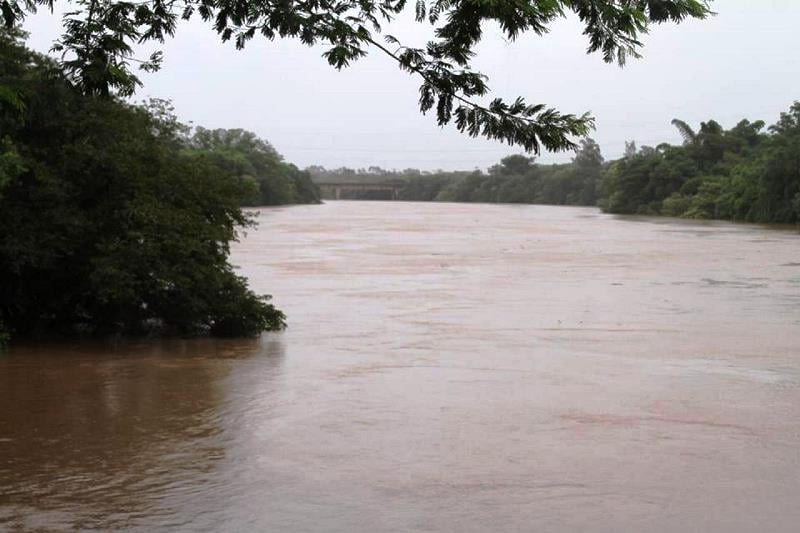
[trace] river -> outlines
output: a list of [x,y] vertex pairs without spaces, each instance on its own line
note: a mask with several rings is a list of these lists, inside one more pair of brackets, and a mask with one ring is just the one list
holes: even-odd
[[589,208],[414,203],[330,202],[324,205],[266,209],[259,213],[260,226],[233,248],[233,260],[258,291],[270,292],[289,318],[289,330],[254,340],[182,340],[15,345],[0,358],[0,531],[312,531],[365,532],[388,531],[796,532],[800,521],[800,234],[792,230],[726,223],[609,216]]

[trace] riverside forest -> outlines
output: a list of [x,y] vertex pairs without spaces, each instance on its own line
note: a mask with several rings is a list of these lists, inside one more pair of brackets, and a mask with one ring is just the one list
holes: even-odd
[[[671,121],[685,140],[678,146],[662,143],[655,147],[645,146],[637,149],[635,141],[626,142],[624,158],[605,162],[599,147],[591,138],[582,139],[571,163],[543,165],[524,155],[508,156],[487,171],[423,172],[414,168],[398,171],[373,168],[356,170],[347,168],[329,170],[315,165],[307,169],[319,183],[339,181],[373,183],[390,182],[399,186],[399,199],[409,201],[516,203],[555,205],[596,206],[607,212],[619,214],[659,215],[699,219],[718,219],[763,223],[796,224],[800,221],[800,102],[796,102],[768,128],[762,120],[742,120],[727,131],[715,120],[701,123],[697,131],[680,119]],[[377,197],[368,191],[351,195],[350,199],[369,199]]]
[[138,532],[509,532],[796,533],[800,512],[800,66],[800,3],[693,0],[0,0],[0,406],[0,532],[125,531]]

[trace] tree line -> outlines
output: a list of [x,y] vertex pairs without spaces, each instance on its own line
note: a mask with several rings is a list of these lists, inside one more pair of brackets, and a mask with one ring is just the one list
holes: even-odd
[[[535,158],[522,155],[510,155],[484,172],[480,170],[468,171],[422,171],[418,169],[390,170],[375,166],[367,168],[354,169],[346,167],[327,169],[321,166],[311,166],[306,169],[316,183],[391,183],[402,185],[399,194],[399,200],[412,201],[490,202],[505,203],[533,203],[575,205],[595,205],[599,181],[603,170],[603,161],[598,144],[589,138],[580,141],[573,163],[565,164],[542,165],[535,163]],[[350,199],[376,199],[369,191],[352,192]]]
[[101,98],[80,91],[56,62],[23,46],[21,33],[0,31],[0,281],[0,339],[48,334],[144,334],[163,332],[186,335],[203,334],[245,336],[284,327],[284,315],[265,296],[254,294],[228,261],[230,243],[255,222],[241,207],[319,201],[318,191],[307,173],[285,162],[270,144],[243,130],[193,130],[178,121],[167,103],[158,100],[135,106],[113,97]]
[[681,120],[672,121],[685,139],[681,146],[663,145],[638,149],[629,144],[626,156],[610,165],[604,178],[604,196],[600,205],[611,213],[655,214],[693,218],[708,218],[767,223],[797,224],[800,220],[800,102],[796,102],[772,125],[765,129],[765,122],[744,120],[727,130],[714,120],[702,123],[697,131]]
[[309,167],[309,171],[320,183],[345,178],[364,182],[391,181],[403,184],[398,198],[410,201],[486,202],[597,206],[610,213],[676,216],[687,218],[794,224],[800,223],[800,102],[796,102],[768,128],[765,122],[744,120],[727,130],[714,120],[702,123],[696,131],[685,122],[677,119],[671,122],[681,134],[684,143],[678,145],[662,144],[637,148],[635,142],[626,143],[625,155],[617,160],[605,161],[596,142],[588,138],[581,141],[570,163],[543,165],[524,155],[508,156],[486,171],[425,172],[414,169],[389,171],[378,168],[327,170],[321,167]]

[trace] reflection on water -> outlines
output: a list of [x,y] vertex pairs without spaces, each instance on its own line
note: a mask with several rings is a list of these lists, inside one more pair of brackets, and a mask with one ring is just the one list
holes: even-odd
[[324,205],[263,210],[260,228],[235,247],[234,258],[257,289],[272,293],[290,317],[290,330],[255,340],[209,340],[14,346],[0,360],[0,530],[407,531],[795,531],[800,515],[800,272],[800,238],[795,231],[741,225],[605,216],[592,209],[480,205],[334,202]]
[[[279,372],[284,350],[276,340],[255,341],[175,340],[155,343],[120,344],[84,343],[72,346],[30,345],[16,348],[0,361],[0,396],[4,407],[0,414],[0,478],[4,488],[0,502],[0,525],[28,530],[62,529],[65,525],[79,529],[114,529],[131,527],[143,518],[154,527],[214,523],[214,516],[204,517],[204,513],[218,505],[214,498],[222,480],[215,474],[235,436],[227,432],[224,419],[237,394],[225,386],[234,365],[258,363],[251,371],[258,374],[265,385],[260,394],[269,395],[268,385]],[[193,516],[176,514],[176,505],[194,508]]]

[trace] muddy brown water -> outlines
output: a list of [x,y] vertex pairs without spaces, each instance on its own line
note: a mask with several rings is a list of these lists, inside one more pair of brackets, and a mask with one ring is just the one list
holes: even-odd
[[604,216],[593,209],[493,205],[332,202],[325,205],[262,210],[259,227],[234,248],[233,258],[257,290],[272,293],[291,321],[288,331],[254,340],[173,340],[158,342],[28,344],[13,346],[0,359],[0,531],[399,531],[796,532],[800,523],[800,235],[795,231],[747,225]]

